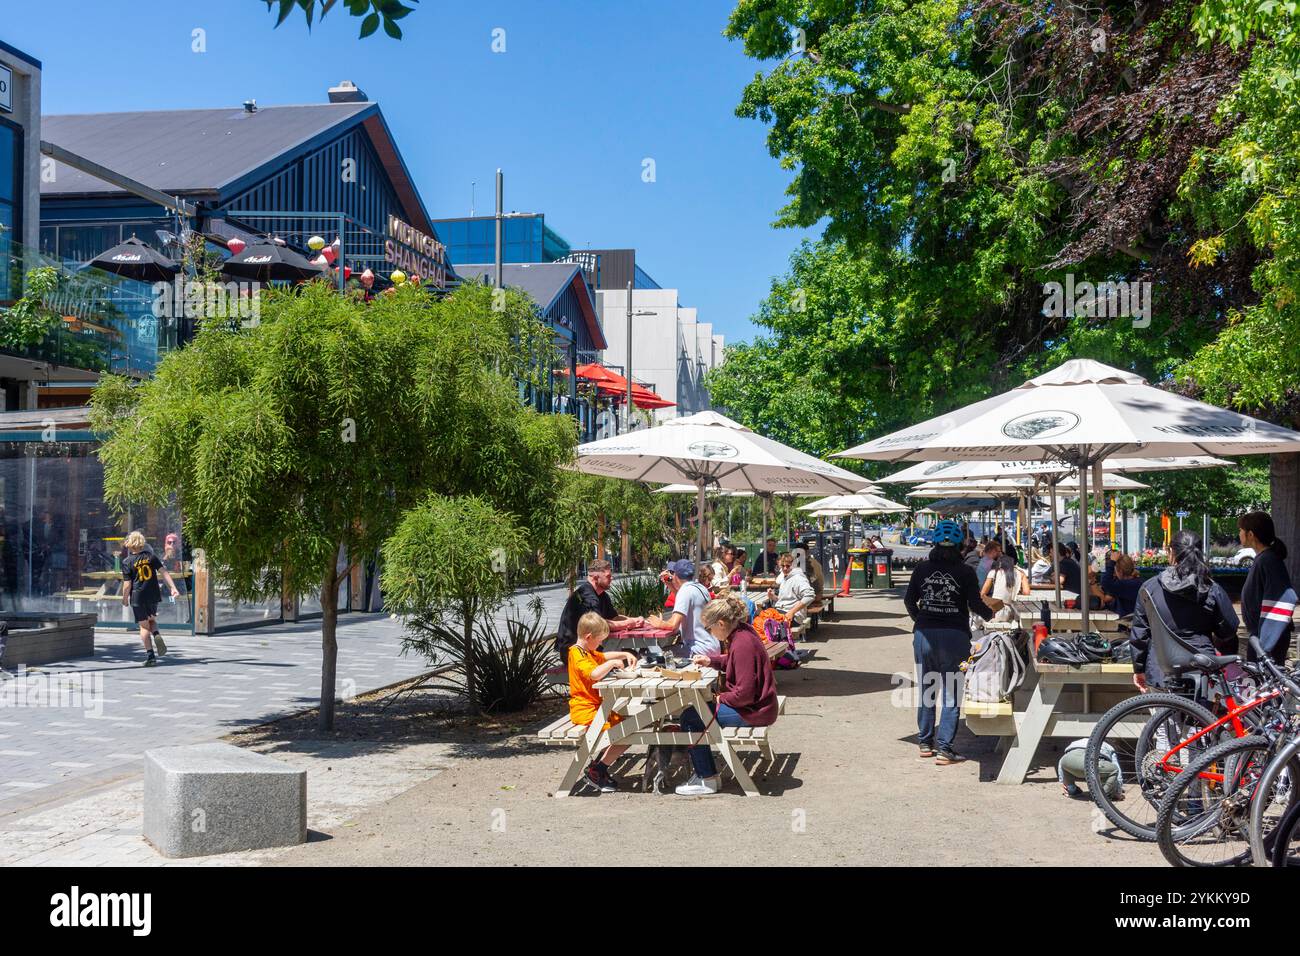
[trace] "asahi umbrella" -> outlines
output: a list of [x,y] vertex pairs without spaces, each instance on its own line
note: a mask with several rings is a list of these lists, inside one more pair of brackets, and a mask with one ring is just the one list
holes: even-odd
[[[761,435],[716,412],[707,411],[670,420],[656,427],[642,429],[580,445],[573,468],[585,473],[653,483],[691,482],[697,490],[699,514],[703,514],[706,487],[768,494],[797,495],[855,492],[869,482],[861,477]],[[698,544],[701,556],[704,552],[704,527],[701,521]]]
[[138,238],[132,236],[123,242],[111,248],[88,262],[83,268],[96,268],[139,281],[148,282],[170,281],[181,271],[179,265]]
[[[1086,359],[1074,359],[1010,391],[843,451],[837,456],[874,460],[1055,460],[1079,469],[1081,499],[1087,501],[1089,470],[1107,458],[1300,452],[1300,432],[1151,387],[1141,376]],[[1081,630],[1088,631],[1088,600],[1081,600]]]
[[274,281],[302,281],[327,275],[327,268],[310,261],[287,247],[270,243],[258,243],[246,247],[243,251],[225,260],[221,270],[229,276],[265,282]]
[[1140,376],[1090,360],[1075,359],[1002,394],[843,451],[835,456],[875,460],[1056,460],[1072,466],[1093,465],[1105,458],[1266,454],[1300,450],[1300,432],[1152,387]]

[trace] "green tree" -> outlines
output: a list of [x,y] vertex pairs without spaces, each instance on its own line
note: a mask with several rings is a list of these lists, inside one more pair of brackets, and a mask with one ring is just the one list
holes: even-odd
[[[333,724],[336,653],[337,587],[352,563],[365,560],[393,534],[406,512],[433,494],[451,498],[487,487],[496,490],[495,507],[529,519],[554,507],[554,463],[570,455],[576,431],[564,416],[542,416],[523,407],[515,381],[535,376],[536,342],[544,337],[525,298],[508,292],[502,308],[493,310],[491,290],[469,285],[441,302],[418,289],[400,289],[366,303],[319,282],[263,296],[259,324],[244,331],[205,325],[191,344],[164,357],[154,378],[137,386],[116,376],[102,379],[91,401],[94,426],[108,435],[99,452],[105,471],[105,492],[111,502],[161,503],[175,493],[193,540],[238,600],[319,591],[323,611],[321,729]],[[538,519],[531,540],[558,540],[546,553],[552,559],[564,547],[562,519]]]
[[[342,5],[350,16],[363,19],[358,37],[365,38],[376,32],[381,25],[388,36],[400,40],[403,34],[398,22],[416,9],[398,0],[343,0]],[[266,4],[268,11],[278,7],[276,25],[277,29],[296,9],[301,9],[309,30],[316,19],[323,19],[337,4],[339,0],[261,0]],[[412,4],[420,0],[410,0]]]
[[[1137,370],[1153,381],[1287,420],[1296,383],[1295,334],[1273,335],[1282,310],[1294,308],[1297,272],[1290,257],[1296,165],[1294,4],[1222,0],[1047,5],[1020,0],[869,0],[863,3],[825,3],[818,0],[739,0],[725,32],[765,65],[744,90],[737,113],[767,124],[769,152],[794,174],[776,225],[825,226],[823,241],[799,250],[754,319],[768,334],[728,351],[728,361],[710,380],[711,394],[745,422],[770,430],[810,452],[823,453],[1003,390],[1067,357],[1084,355]],[[1045,285],[1071,275],[1078,281],[1151,282],[1150,317],[1045,314]]]

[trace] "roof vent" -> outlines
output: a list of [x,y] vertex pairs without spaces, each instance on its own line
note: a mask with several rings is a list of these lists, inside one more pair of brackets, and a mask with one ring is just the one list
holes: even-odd
[[369,97],[350,80],[343,80],[336,86],[329,88],[328,95],[330,103],[342,103],[367,102]]
[[255,113],[258,108],[255,99],[244,100],[243,105],[244,111],[248,113]]

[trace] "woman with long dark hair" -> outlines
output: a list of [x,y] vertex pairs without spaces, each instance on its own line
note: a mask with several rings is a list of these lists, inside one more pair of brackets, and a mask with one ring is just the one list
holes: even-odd
[[[1242,546],[1254,549],[1256,556],[1243,588],[1241,599],[1242,615],[1249,635],[1257,636],[1262,647],[1277,664],[1283,664],[1291,643],[1293,631],[1292,616],[1297,600],[1285,562],[1288,552],[1285,544],[1275,534],[1274,522],[1269,514],[1257,510],[1241,516],[1238,521],[1239,539]],[[1252,648],[1250,658],[1255,656]]]
[[[1230,598],[1222,586],[1213,581],[1200,538],[1188,529],[1173,535],[1168,553],[1169,567],[1142,585],[1141,591],[1150,593],[1154,607],[1165,617],[1166,623],[1181,639],[1201,652],[1212,655],[1237,653],[1237,631],[1239,622]],[[1150,653],[1151,628],[1144,603],[1139,597],[1133,614],[1130,637],[1133,652],[1134,684],[1141,690],[1166,684],[1168,677],[1160,671],[1155,655]]]

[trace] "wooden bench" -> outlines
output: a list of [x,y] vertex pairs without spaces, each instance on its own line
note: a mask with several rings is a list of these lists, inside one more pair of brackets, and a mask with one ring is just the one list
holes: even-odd
[[[738,748],[758,750],[769,768],[774,760],[769,735],[773,725],[761,727],[722,727],[722,736]],[[576,745],[588,730],[588,725],[575,725],[567,713],[536,732],[537,739],[546,745]],[[676,739],[694,737],[686,732],[656,732],[654,742],[683,745],[692,741]],[[784,714],[787,697],[778,695],[778,715]]]

